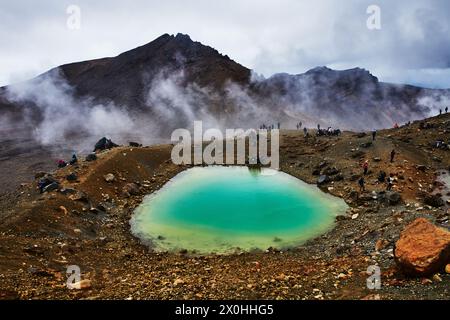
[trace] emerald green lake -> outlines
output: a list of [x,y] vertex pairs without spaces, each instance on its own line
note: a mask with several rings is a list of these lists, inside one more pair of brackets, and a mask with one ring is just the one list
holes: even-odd
[[196,167],[185,171],[177,175],[157,192],[144,198],[143,202],[135,211],[130,222],[133,234],[152,246],[155,251],[178,251],[184,249],[201,253],[231,253],[237,250],[265,249],[272,247],[280,249],[297,246],[308,240],[324,233],[333,227],[336,216],[344,213],[347,207],[343,200],[324,193],[315,186],[309,185],[285,173],[270,169],[250,170],[246,167]]

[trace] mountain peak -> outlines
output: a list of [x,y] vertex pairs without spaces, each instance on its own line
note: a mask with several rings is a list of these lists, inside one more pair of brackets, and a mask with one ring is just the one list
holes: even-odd
[[323,78],[321,77],[339,79],[350,81],[361,81],[378,82],[378,78],[374,76],[366,69],[357,67],[349,69],[341,70],[336,70],[329,68],[325,66],[320,66],[307,71],[304,75],[312,76],[315,78]]
[[183,41],[188,41],[193,42],[190,37],[189,35],[180,33],[177,33],[177,35],[175,37],[176,40]]
[[319,66],[317,67],[316,67],[307,71],[306,74],[320,73],[324,73],[332,71],[336,71],[334,70],[333,70],[325,66]]

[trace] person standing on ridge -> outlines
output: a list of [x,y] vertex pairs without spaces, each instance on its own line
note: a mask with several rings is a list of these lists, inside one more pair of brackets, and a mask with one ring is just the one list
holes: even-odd
[[394,161],[394,160],[396,153],[395,149],[393,149],[390,154],[390,162],[393,163]]
[[307,137],[308,133],[308,131],[306,127],[304,127],[303,132],[304,132],[304,136]]
[[365,175],[367,175],[368,171],[369,164],[368,160],[366,160],[363,165],[364,176]]
[[448,113],[448,107],[445,108],[445,113]]
[[383,183],[385,182],[386,178],[386,173],[384,171],[380,171],[379,175],[378,176],[378,182]]
[[393,186],[394,180],[392,174],[390,174],[390,176],[387,180],[387,189],[385,190],[390,191],[391,191]]
[[78,161],[76,154],[74,153],[72,156],[72,158],[69,163],[71,165],[75,165]]
[[376,129],[375,131],[374,129],[372,132],[372,141],[375,141],[377,133]]
[[365,190],[365,182],[364,177],[361,177],[358,181],[359,186],[360,188],[360,192],[364,192]]

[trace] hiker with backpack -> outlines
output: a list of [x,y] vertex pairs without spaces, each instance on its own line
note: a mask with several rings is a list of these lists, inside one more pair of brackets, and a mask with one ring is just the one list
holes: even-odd
[[71,165],[75,165],[78,161],[76,154],[74,154],[73,153],[72,158],[69,163]]
[[387,180],[387,189],[385,190],[390,191],[391,191],[394,183],[394,179],[392,174],[390,174],[389,178]]
[[393,163],[394,161],[394,160],[396,153],[395,149],[393,149],[390,154],[390,162]]
[[365,190],[365,181],[364,177],[361,177],[358,181],[358,183],[360,188],[360,192],[364,192]]
[[367,175],[368,171],[369,164],[368,160],[366,160],[363,165],[363,169],[364,175]]

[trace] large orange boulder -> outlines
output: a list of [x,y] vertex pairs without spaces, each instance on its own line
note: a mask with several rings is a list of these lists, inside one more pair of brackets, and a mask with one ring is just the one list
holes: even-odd
[[437,227],[426,219],[418,218],[405,228],[396,244],[395,251],[395,259],[401,270],[410,275],[419,276],[424,276],[439,272],[444,271],[445,265],[450,262],[450,232],[442,228]]

